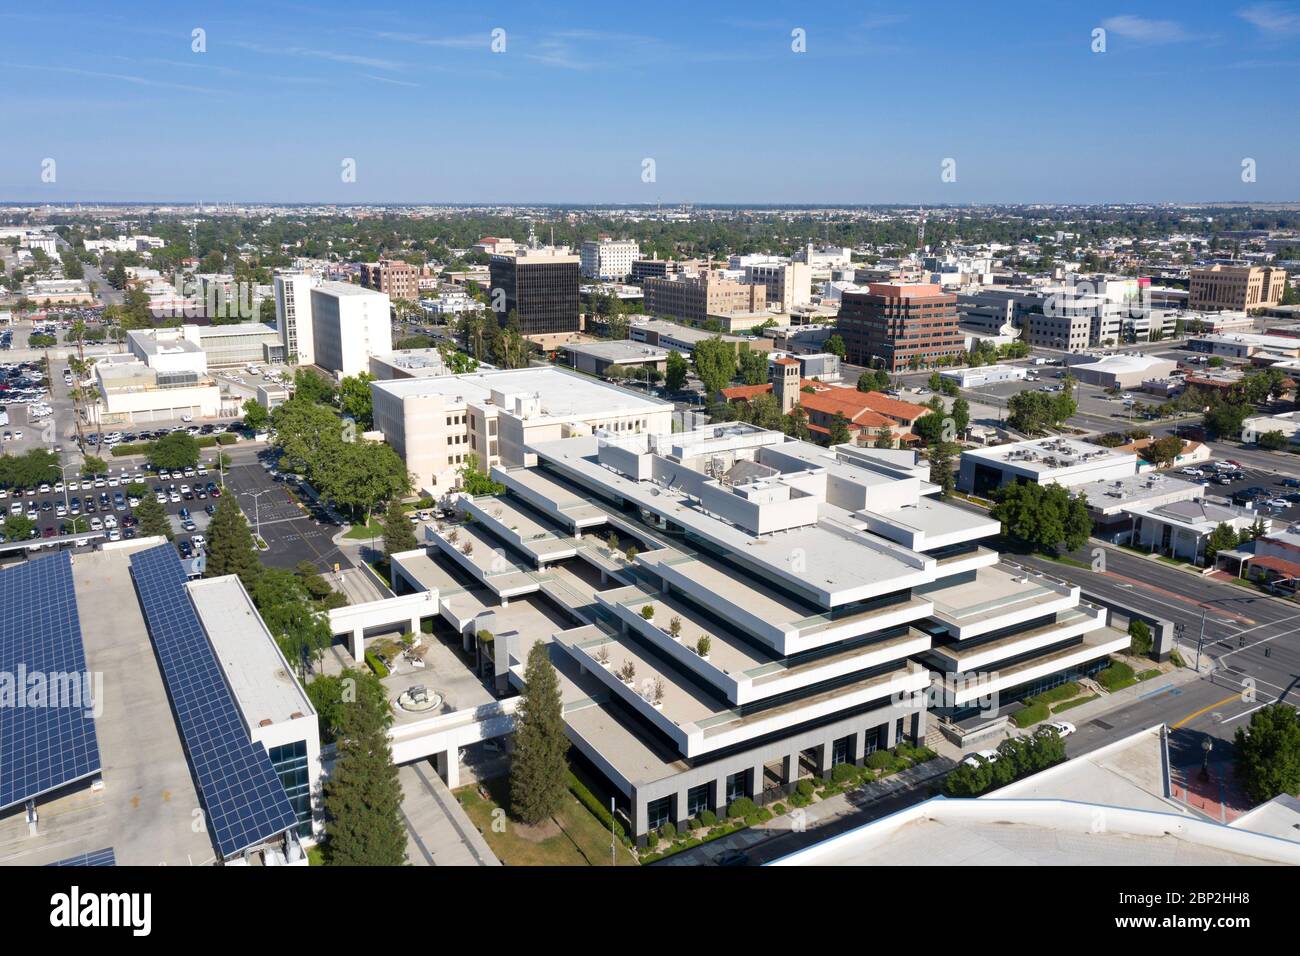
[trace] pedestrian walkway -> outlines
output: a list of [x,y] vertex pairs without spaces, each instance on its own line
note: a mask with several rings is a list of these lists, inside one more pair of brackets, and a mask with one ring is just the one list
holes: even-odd
[[399,778],[403,792],[401,811],[407,834],[407,856],[409,864],[428,866],[501,866],[500,862],[452,793],[427,761],[420,761],[399,767]]
[[1229,824],[1251,808],[1251,802],[1237,781],[1231,762],[1218,761],[1211,764],[1208,775],[1203,775],[1201,763],[1171,768],[1170,775],[1171,796],[1214,822]]

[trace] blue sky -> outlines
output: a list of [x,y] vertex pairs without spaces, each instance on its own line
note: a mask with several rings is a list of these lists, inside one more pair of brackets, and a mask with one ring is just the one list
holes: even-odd
[[[1300,199],[1300,129],[1295,109],[1300,78],[1300,0],[1157,3],[771,3],[432,3],[230,2],[217,4],[49,2],[0,10],[0,74],[5,77],[0,142],[0,200],[480,202],[1112,202]],[[1257,180],[1241,182],[1242,159],[1255,159]],[[1092,30],[1105,28],[1106,52],[1092,53]],[[41,182],[41,163],[54,158],[56,181]],[[955,159],[956,182],[941,181],[942,162]],[[791,51],[794,29],[806,31],[806,52]],[[355,183],[340,178],[344,159],[356,160]],[[491,50],[493,29],[505,30],[505,52]],[[205,30],[206,52],[192,52],[195,28]],[[646,158],[654,159],[655,182],[641,181]]]

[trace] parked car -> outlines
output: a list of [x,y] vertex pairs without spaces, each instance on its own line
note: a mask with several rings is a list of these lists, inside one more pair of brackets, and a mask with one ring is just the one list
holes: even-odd
[[988,749],[978,751],[974,754],[970,755],[963,759],[962,763],[972,767],[980,767],[980,758],[991,764],[996,763],[999,758],[999,754],[996,750]]
[[1057,733],[1062,739],[1075,733],[1077,728],[1071,723],[1063,721],[1049,721],[1044,723],[1035,731],[1036,735],[1042,735],[1048,733]]

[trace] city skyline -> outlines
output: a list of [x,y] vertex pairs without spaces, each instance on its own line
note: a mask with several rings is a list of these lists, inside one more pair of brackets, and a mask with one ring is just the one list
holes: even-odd
[[0,158],[0,200],[11,202],[201,202],[387,204],[925,204],[1285,202],[1300,198],[1300,172],[1286,159],[1300,143],[1278,112],[1295,90],[1300,4],[1246,1],[1229,5],[1124,4],[1105,12],[1045,10],[1018,3],[998,17],[958,4],[940,4],[922,16],[878,4],[811,11],[771,3],[703,15],[683,4],[667,4],[642,23],[587,3],[483,13],[439,10],[436,22],[414,5],[376,11],[334,4],[235,4],[203,13],[139,4],[132,14],[105,15],[75,2],[39,12],[4,14],[0,59],[13,76],[10,122],[21,134]]

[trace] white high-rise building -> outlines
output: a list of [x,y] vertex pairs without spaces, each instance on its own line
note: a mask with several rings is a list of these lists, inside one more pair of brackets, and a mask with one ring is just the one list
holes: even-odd
[[622,281],[632,272],[632,263],[640,257],[639,243],[632,240],[616,240],[608,238],[584,241],[580,249],[581,271],[583,276],[604,281]]
[[[353,376],[369,371],[369,356],[390,353],[392,349],[390,315],[391,303],[388,295],[345,282],[327,281],[310,288],[314,364],[344,377]],[[300,348],[302,320],[300,315],[298,322]]]
[[284,346],[286,359],[305,365],[315,364],[311,290],[319,280],[309,272],[277,274],[274,278],[274,289],[276,308],[276,326]]

